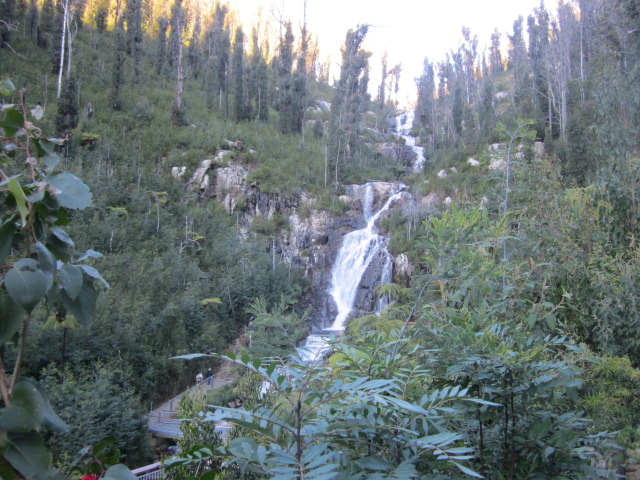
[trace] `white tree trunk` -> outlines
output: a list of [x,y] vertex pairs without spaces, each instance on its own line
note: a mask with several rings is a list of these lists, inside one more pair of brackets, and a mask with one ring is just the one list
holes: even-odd
[[65,0],[63,7],[63,21],[61,42],[60,51],[60,59],[58,76],[57,91],[57,98],[59,98],[61,93],[62,74],[63,74],[65,58],[65,52],[67,31],[68,15],[69,7],[69,0]]

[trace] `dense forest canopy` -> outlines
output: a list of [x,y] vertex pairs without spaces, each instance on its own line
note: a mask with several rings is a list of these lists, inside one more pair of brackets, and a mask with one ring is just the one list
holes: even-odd
[[[483,52],[473,31],[463,27],[460,43],[441,59],[421,59],[412,133],[426,153],[425,168],[414,173],[406,146],[388,130],[399,112],[394,93],[402,66],[372,63],[364,42],[369,26],[356,25],[344,35],[339,74],[330,79],[313,31],[286,18],[245,26],[225,2],[122,0],[0,0],[0,92],[3,96],[0,165],[0,384],[4,398],[0,415],[0,477],[10,478],[62,478],[60,471],[101,474],[118,460],[101,454],[117,445],[125,465],[136,468],[155,459],[141,415],[191,384],[197,372],[229,362],[248,372],[210,403],[242,398],[245,409],[211,413],[207,420],[231,419],[236,426],[226,446],[208,424],[187,424],[181,459],[170,475],[183,479],[230,461],[220,475],[289,478],[598,478],[626,463],[628,474],[639,447],[640,279],[638,188],[640,177],[640,5],[638,0],[577,0],[539,7],[515,20],[505,43],[497,30]],[[310,272],[284,254],[295,223],[327,215],[336,220],[354,213],[345,199],[346,186],[372,180],[404,182],[414,201],[400,202],[380,222],[393,254],[411,266],[376,292],[392,299],[381,314],[351,318],[326,365],[297,365],[287,377],[278,368],[308,331]],[[233,199],[227,190],[208,193],[204,172],[245,168],[251,195]],[[204,407],[191,398],[181,406],[183,415],[194,416]],[[86,444],[98,445],[86,458],[74,466],[72,456]],[[234,349],[266,360],[217,355]],[[208,354],[188,361],[170,358],[198,352]],[[272,385],[267,396],[259,396],[263,381]],[[260,210],[262,198],[280,209]],[[251,326],[252,343],[239,341]]]

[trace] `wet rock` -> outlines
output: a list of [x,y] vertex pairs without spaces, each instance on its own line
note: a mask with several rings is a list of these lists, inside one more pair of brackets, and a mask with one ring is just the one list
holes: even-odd
[[394,262],[394,281],[402,285],[408,286],[410,279],[413,274],[414,270],[414,266],[410,262],[408,256],[403,253],[395,257]]

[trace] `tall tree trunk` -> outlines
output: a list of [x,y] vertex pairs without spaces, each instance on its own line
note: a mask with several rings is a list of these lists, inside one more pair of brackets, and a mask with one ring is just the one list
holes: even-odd
[[182,108],[182,97],[184,89],[184,72],[182,63],[183,51],[183,46],[181,40],[178,47],[177,64],[177,81],[176,88],[175,105],[176,109],[180,111]]
[[60,48],[60,59],[58,76],[57,91],[57,98],[59,98],[61,93],[62,75],[63,75],[65,58],[66,37],[67,35],[67,27],[69,12],[69,0],[65,0],[63,7],[63,19],[62,34]]

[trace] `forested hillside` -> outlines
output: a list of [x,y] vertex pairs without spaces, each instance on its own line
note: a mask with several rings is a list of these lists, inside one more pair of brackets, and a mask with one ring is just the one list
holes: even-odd
[[[233,350],[256,358],[225,356],[247,374],[210,402],[223,404],[241,397],[245,408],[213,412],[205,419],[235,423],[228,446],[206,427],[187,425],[181,458],[167,474],[177,478],[233,477],[318,478],[603,478],[625,472],[633,479],[640,445],[638,383],[640,376],[640,273],[638,185],[640,178],[640,5],[637,0],[575,0],[524,12],[505,36],[496,31],[485,51],[472,31],[462,28],[460,44],[443,59],[414,59],[425,66],[417,85],[413,135],[426,154],[423,168],[412,170],[413,152],[389,129],[402,110],[391,95],[402,69],[381,65],[380,84],[372,86],[366,24],[346,31],[339,73],[331,80],[313,32],[284,18],[244,26],[228,4],[177,0],[167,4],[144,0],[0,0],[0,91],[3,95],[0,163],[0,385],[3,395],[0,429],[0,478],[75,478],[87,473],[100,475],[119,461],[132,468],[155,461],[143,414],[193,383],[196,373],[221,364],[220,353]],[[309,330],[312,247],[293,257],[285,255],[296,222],[330,217],[340,230],[362,205],[347,202],[347,186],[372,180],[404,182],[408,195],[379,222],[394,257],[406,259],[406,268],[374,293],[391,299],[382,313],[351,318],[325,363],[309,364],[286,359]],[[204,178],[228,167],[247,169],[247,195],[231,198],[230,189],[211,188]],[[106,435],[113,435],[122,458],[104,457]],[[73,455],[89,444],[97,446],[74,464]],[[185,401],[183,414],[195,416],[201,407]],[[259,209],[260,198],[269,198],[269,209]]]

